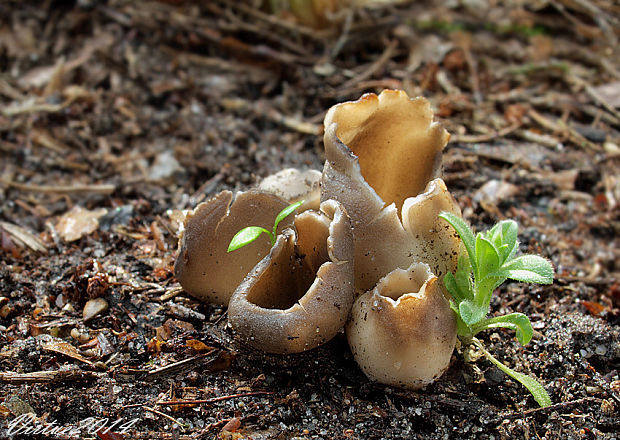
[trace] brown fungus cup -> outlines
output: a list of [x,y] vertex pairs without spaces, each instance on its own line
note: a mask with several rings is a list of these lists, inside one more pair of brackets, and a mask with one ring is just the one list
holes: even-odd
[[[444,274],[456,268],[460,241],[454,230],[437,216],[443,210],[460,216],[460,209],[438,175],[442,151],[449,139],[447,132],[434,121],[430,105],[425,98],[410,99],[404,92],[388,90],[378,95],[368,94],[356,101],[339,104],[331,108],[326,115],[324,137],[326,161],[321,182],[321,198],[338,200],[349,213],[353,227],[355,244],[355,285],[358,292],[367,292],[357,299],[347,329],[347,335],[356,360],[368,376],[383,383],[415,388],[428,384],[442,373],[447,366],[456,340],[456,323],[454,314],[450,309],[441,281]],[[428,357],[418,359],[414,364],[410,361],[417,356]]]
[[320,180],[322,175],[320,171],[310,169],[304,171],[294,168],[286,168],[263,179],[258,186],[258,189],[276,194],[285,200],[290,204],[303,200],[303,204],[298,208],[298,212],[310,209],[318,210],[320,203]]
[[[276,215],[288,205],[283,199],[271,193],[254,190],[237,193],[233,203],[233,194],[229,191],[223,191],[197,206],[185,219],[184,230],[179,241],[179,254],[175,263],[175,275],[181,285],[190,295],[207,302],[223,305],[227,305],[235,288],[260,260],[268,253],[271,246],[269,240],[258,240],[234,252],[228,253],[227,249],[231,239],[241,229],[250,225],[261,226],[271,230]],[[279,225],[279,231],[290,225],[291,219],[286,219]]]
[[356,101],[339,104],[331,108],[326,115],[324,136],[326,160],[322,178],[321,198],[338,200],[345,207],[353,225],[355,241],[356,288],[362,292],[372,289],[379,279],[396,268],[406,269],[412,262],[421,261],[428,264],[435,275],[440,276],[455,269],[460,242],[458,237],[448,225],[437,217],[442,210],[460,215],[460,210],[441,179],[437,178],[442,152],[450,136],[438,123],[433,123],[430,105],[424,98],[411,99],[402,91],[385,90],[380,95],[368,94]]
[[319,211],[305,211],[295,217],[294,228],[287,229],[277,237],[276,242],[267,256],[261,260],[237,288],[230,300],[228,314],[231,326],[243,340],[255,348],[272,353],[296,353],[312,349],[330,340],[343,328],[348,318],[354,298],[353,261],[353,238],[349,218],[339,203],[331,200],[322,203]]
[[[227,305],[234,290],[255,265],[268,253],[271,247],[269,240],[257,240],[249,245],[230,253],[226,252],[230,241],[238,231],[248,226],[259,226],[271,230],[274,220],[280,211],[290,204],[302,199],[307,201],[297,210],[318,209],[320,193],[319,185],[320,173],[314,170],[301,171],[293,168],[283,170],[264,179],[257,189],[237,193],[233,201],[233,192],[223,191],[200,204],[187,215],[179,242],[179,253],[175,263],[175,275],[184,289],[194,297],[207,302],[223,305]],[[292,218],[287,217],[278,225],[278,232],[292,224]]]

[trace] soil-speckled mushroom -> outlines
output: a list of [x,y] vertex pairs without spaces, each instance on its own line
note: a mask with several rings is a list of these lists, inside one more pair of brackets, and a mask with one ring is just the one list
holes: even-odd
[[294,222],[295,228],[285,230],[277,239],[268,256],[261,260],[235,291],[229,303],[229,321],[240,337],[254,347],[272,353],[296,353],[314,348],[333,338],[345,325],[354,299],[353,260],[353,238],[349,218],[339,203],[331,200],[321,203],[321,212],[306,211],[296,216]]
[[368,377],[384,384],[414,389],[422,388],[437,379],[448,366],[456,339],[456,323],[448,302],[439,286],[438,278],[432,274],[427,264],[414,262],[407,270],[396,269],[380,280],[372,291],[367,292],[358,298],[352,308],[351,319],[347,326],[347,337],[357,363]]
[[[186,218],[183,232],[179,241],[179,254],[175,263],[175,275],[185,290],[193,296],[205,301],[222,305],[227,305],[234,290],[244,278],[263,257],[268,254],[271,247],[270,240],[260,239],[234,252],[226,253],[231,239],[238,231],[248,226],[262,226],[270,231],[278,213],[287,206],[286,202],[274,194],[255,190],[244,192],[238,192],[233,202],[233,194],[229,191],[224,191],[197,206]],[[292,223],[292,218],[286,218],[280,223],[279,231],[285,228]]]
[[325,119],[325,144],[326,160],[322,180],[321,200],[333,199],[342,203],[351,219],[355,237],[355,256],[356,288],[361,291],[368,291],[384,276],[395,268],[407,268],[412,262],[422,261],[430,265],[432,272],[439,276],[455,269],[459,247],[459,239],[446,223],[438,219],[439,212],[446,211],[460,215],[460,210],[440,178],[433,179],[438,173],[442,150],[450,137],[439,124],[432,122],[432,113],[429,102],[423,98],[410,99],[404,92],[387,90],[378,95],[368,94],[356,101],[339,104],[329,110]]

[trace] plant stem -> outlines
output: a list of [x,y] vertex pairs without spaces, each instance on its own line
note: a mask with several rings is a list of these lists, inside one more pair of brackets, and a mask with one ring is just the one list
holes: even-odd
[[474,337],[471,340],[493,364],[506,374],[519,382],[527,388],[540,406],[545,407],[551,405],[551,401],[550,397],[542,385],[535,379],[531,377],[513,370],[505,365],[488,352],[481,341]]

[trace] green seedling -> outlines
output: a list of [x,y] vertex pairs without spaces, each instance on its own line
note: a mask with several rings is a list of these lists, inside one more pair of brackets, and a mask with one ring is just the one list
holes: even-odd
[[457,333],[461,342],[466,345],[475,345],[495,365],[527,388],[541,407],[551,405],[551,399],[541,384],[535,379],[510,369],[490,354],[475,335],[484,330],[495,328],[507,328],[516,332],[516,337],[522,345],[528,344],[533,335],[533,329],[528,317],[520,312],[489,318],[491,296],[495,289],[508,279],[530,283],[549,284],[553,282],[554,271],[550,261],[537,255],[527,255],[515,256],[518,249],[517,233],[518,229],[516,222],[509,220],[499,222],[489,230],[475,235],[462,218],[450,213],[443,212],[438,216],[446,221],[456,230],[462,241],[466,252],[460,252],[456,273],[447,273],[444,278],[444,284],[451,296],[450,304],[457,317]]
[[272,232],[266,229],[258,226],[252,226],[244,228],[235,234],[228,247],[227,252],[230,252],[236,250],[249,244],[256,240],[261,234],[265,233],[269,236],[272,246],[275,244],[277,233],[276,234],[277,228],[280,222],[295,211],[300,206],[304,203],[304,199],[290,205],[283,209],[276,217]]

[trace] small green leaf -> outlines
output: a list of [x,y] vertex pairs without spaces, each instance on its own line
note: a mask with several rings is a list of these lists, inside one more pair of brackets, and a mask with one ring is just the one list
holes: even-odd
[[446,288],[454,300],[458,304],[464,299],[460,293],[454,275],[449,271],[444,277],[444,284]]
[[480,321],[485,318],[487,311],[485,308],[479,307],[472,301],[468,300],[463,300],[459,305],[459,315],[466,325],[467,324],[470,328],[476,324]]
[[439,214],[439,217],[445,220],[452,226],[460,237],[466,249],[469,259],[474,271],[478,270],[475,266],[477,262],[475,256],[475,238],[473,232],[462,218],[454,214],[444,211]]
[[515,331],[518,340],[523,346],[529,343],[533,335],[533,329],[530,320],[526,315],[517,312],[484,320],[475,325],[472,329],[474,335],[484,330],[492,328],[507,328]]
[[455,277],[455,281],[460,292],[463,298],[472,300],[474,298],[473,289],[473,283],[471,277],[471,272],[468,272],[457,270]]
[[492,273],[498,270],[500,265],[500,258],[497,250],[493,244],[483,235],[485,234],[477,233],[475,244],[476,260],[478,271],[477,281],[483,280],[489,273]]
[[273,232],[273,236],[274,238],[277,234],[277,228],[280,222],[285,218],[291,214],[300,206],[304,203],[304,200],[302,200],[291,204],[282,210],[277,216],[274,223]]
[[473,341],[490,361],[506,374],[519,382],[527,388],[540,406],[545,407],[551,405],[551,401],[550,397],[542,385],[535,379],[531,377],[513,370],[502,363],[490,354],[478,339],[474,338]]
[[227,252],[231,252],[249,244],[257,239],[262,233],[266,233],[271,239],[272,237],[271,232],[270,232],[264,228],[256,226],[251,226],[243,229],[236,233],[232,239],[228,247]]
[[516,252],[518,247],[517,237],[518,231],[518,226],[516,222],[512,220],[503,220],[498,223],[489,231],[488,236],[489,240],[494,244],[500,256],[501,264],[502,264]]
[[501,276],[518,281],[542,284],[550,284],[553,282],[554,270],[550,261],[537,255],[522,255],[511,260],[504,264],[498,272],[491,275],[496,276]]
[[458,271],[465,272],[469,274],[473,271],[468,254],[461,249],[460,252],[458,259],[457,268]]
[[472,336],[472,332],[469,326],[463,321],[455,308],[451,304],[451,309],[455,312],[456,316],[457,326],[457,334],[460,340],[471,340]]

